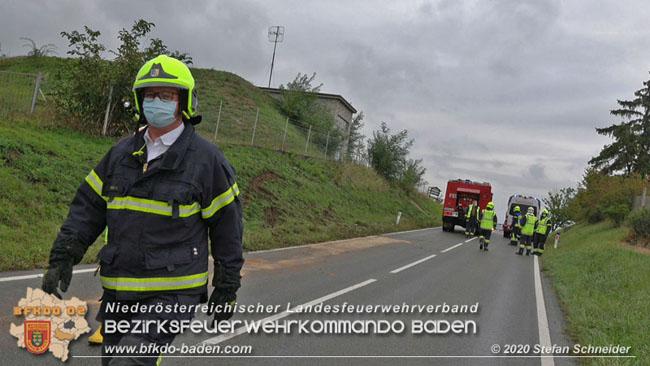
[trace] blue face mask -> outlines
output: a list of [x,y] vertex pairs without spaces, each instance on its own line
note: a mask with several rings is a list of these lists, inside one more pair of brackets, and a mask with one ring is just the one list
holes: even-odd
[[154,98],[154,101],[143,101],[143,109],[146,119],[152,126],[160,128],[166,127],[176,120],[175,112],[177,107],[178,102],[174,101],[164,101],[159,98]]

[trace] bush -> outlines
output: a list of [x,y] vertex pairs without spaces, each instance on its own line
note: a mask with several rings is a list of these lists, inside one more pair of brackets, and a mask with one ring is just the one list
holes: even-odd
[[61,70],[55,79],[53,98],[60,112],[79,121],[86,132],[98,132],[102,130],[104,117],[110,95],[112,95],[110,108],[109,135],[119,136],[133,131],[129,130],[134,127],[132,114],[121,106],[126,101],[133,103],[132,85],[138,70],[147,61],[161,54],[165,54],[178,59],[188,64],[192,64],[192,58],[188,54],[175,51],[171,53],[160,39],[154,38],[149,40],[149,45],[143,48],[141,44],[156,24],[141,19],[134,22],[131,30],[123,29],[118,32],[118,38],[121,43],[117,50],[108,51],[115,57],[111,62],[103,58],[103,52],[107,49],[98,41],[101,33],[85,26],[84,31],[61,32],[61,36],[67,39],[70,49],[66,54],[75,57],[72,67]]
[[588,170],[586,173],[575,197],[569,204],[569,216],[572,220],[579,221],[585,220],[591,223],[598,222],[606,218],[609,218],[616,223],[621,223],[625,216],[625,211],[629,212],[635,195],[640,195],[644,185],[648,185],[648,181],[637,175],[625,176],[609,176],[594,170]]
[[630,211],[629,206],[625,204],[618,204],[606,208],[604,213],[609,219],[613,221],[616,227],[620,226],[623,221]]
[[636,239],[646,238],[650,238],[650,209],[646,208],[644,209],[636,210],[631,213],[628,218],[628,222],[633,234]]

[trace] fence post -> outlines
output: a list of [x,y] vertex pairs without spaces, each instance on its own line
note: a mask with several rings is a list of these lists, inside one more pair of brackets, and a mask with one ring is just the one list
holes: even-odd
[[215,131],[214,138],[214,142],[216,145],[217,139],[218,131],[220,120],[221,113],[222,107],[222,101],[220,101],[220,104],[218,113],[218,117]]
[[31,107],[31,112],[29,113],[33,114],[35,110],[36,106],[41,83],[42,75],[40,72],[37,77]]
[[305,155],[307,154],[309,142],[310,139],[311,129],[312,126],[310,125],[309,127],[307,139],[306,144],[305,151]]
[[328,145],[329,141],[330,131],[328,131],[326,141],[325,154],[325,158],[327,158]]
[[255,121],[254,127],[252,135],[251,145],[255,144],[254,143],[255,134],[257,122],[258,122],[259,111],[259,107],[258,106],[257,111]]
[[283,138],[281,146],[281,150],[284,151],[284,146],[286,138],[287,130],[288,128],[289,118],[287,118],[286,121],[284,132]]
[[108,103],[106,109],[104,121],[103,130],[103,136],[106,136],[107,130],[108,121],[110,113],[110,107],[112,98],[113,86],[111,86],[110,89],[109,94],[109,98]]

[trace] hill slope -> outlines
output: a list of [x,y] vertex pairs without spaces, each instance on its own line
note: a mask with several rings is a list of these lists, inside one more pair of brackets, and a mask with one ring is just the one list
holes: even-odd
[[[254,145],[280,150],[284,138],[284,150],[304,154],[307,140],[307,130],[291,123],[288,124],[286,138],[284,134],[287,119],[276,108],[275,101],[248,81],[230,72],[207,69],[191,68],[198,89],[199,112],[203,117],[202,123],[197,126],[197,130],[208,139],[213,140],[218,120],[219,124],[217,142],[226,142],[236,144],[251,144],[253,131],[255,130]],[[58,70],[70,64],[71,59],[52,57],[44,57],[36,59],[23,56],[0,60],[0,70],[37,74],[44,73],[44,81],[41,88],[48,95],[47,79],[55,76]],[[307,155],[324,157],[324,149],[311,143]],[[29,107],[34,84],[27,86],[25,109]],[[257,126],[255,123],[258,107],[259,113]],[[316,131],[312,131],[312,142]]]

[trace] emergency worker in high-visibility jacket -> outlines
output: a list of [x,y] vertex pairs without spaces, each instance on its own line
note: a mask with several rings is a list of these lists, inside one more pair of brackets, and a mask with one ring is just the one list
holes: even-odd
[[535,230],[537,226],[537,218],[534,214],[534,209],[531,207],[529,207],[526,214],[523,219],[521,233],[521,238],[519,250],[515,253],[522,256],[525,248],[526,256],[530,255],[532,248],[532,240]]
[[[242,251],[242,208],[234,170],[219,148],[196,133],[194,127],[202,118],[196,114],[197,96],[194,80],[188,67],[179,60],[162,55],[145,63],[139,71],[133,86],[136,109],[145,128],[117,142],[88,175],[77,191],[67,217],[51,249],[49,265],[43,279],[43,290],[59,297],[58,288],[65,293],[70,285],[73,265],[79,263],[90,245],[108,226],[108,243],[99,252],[100,278],[104,292],[97,320],[103,323],[103,365],[129,364],[152,365],[160,361],[160,347],[171,343],[179,332],[171,327],[171,323],[192,319],[197,304],[208,301],[209,311],[217,322],[231,317],[241,279],[240,272],[244,262]],[[149,322],[155,324],[143,332],[107,331],[106,322],[129,322],[131,327]],[[113,345],[137,346],[138,350],[146,348],[148,353],[130,354],[109,352]],[[137,309],[175,309],[171,311],[116,312],[114,305],[127,306],[138,305]],[[214,259],[213,292],[208,298],[209,248]]]
[[480,213],[480,208],[477,202],[475,201],[468,207],[468,211],[466,215],[466,227],[465,236],[467,237],[475,235],[478,222],[478,218]]
[[515,206],[514,213],[512,218],[511,233],[511,239],[510,244],[516,246],[519,240],[521,233],[522,222],[522,218],[521,210],[519,206]]
[[487,252],[492,231],[496,228],[497,223],[497,219],[496,214],[494,211],[494,206],[493,202],[489,202],[486,207],[486,209],[482,210],[479,218],[480,220],[480,227],[479,248]]
[[542,211],[541,216],[534,234],[533,241],[533,247],[534,245],[533,254],[539,256],[540,256],[544,253],[544,249],[545,243],[552,226],[549,216],[548,217],[549,213],[546,209]]

